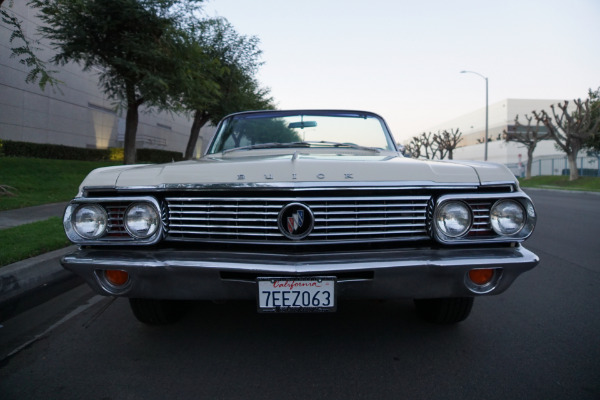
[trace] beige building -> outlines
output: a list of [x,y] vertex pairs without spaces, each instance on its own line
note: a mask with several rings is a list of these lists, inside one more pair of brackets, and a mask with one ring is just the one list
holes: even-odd
[[[96,148],[123,147],[125,120],[125,110],[117,110],[114,103],[106,97],[99,88],[97,71],[83,71],[81,67],[75,64],[68,64],[64,66],[49,66],[57,72],[53,75],[62,82],[57,89],[47,87],[44,92],[35,84],[24,83],[29,70],[15,58],[8,57],[11,53],[9,39],[12,31],[0,22],[0,139],[27,142],[59,144],[78,147]],[[184,152],[186,147],[192,120],[186,116],[167,113],[141,108],[137,137],[137,148],[148,148]],[[8,10],[16,15],[22,22],[23,30],[28,37],[37,39],[37,29],[39,22],[35,15],[35,10],[30,9],[25,2],[15,2]],[[207,127],[202,130],[196,154],[200,153],[214,133],[214,127]],[[54,52],[43,40],[38,46],[42,50],[35,52],[43,60],[49,59]],[[14,46],[20,44],[15,41]]]
[[[503,130],[512,130],[518,114],[520,123],[526,124],[525,114],[531,116],[533,110],[539,111],[543,109],[550,112],[550,105],[559,103],[565,100],[551,99],[506,99],[499,102],[489,105],[488,118],[488,161],[506,164],[519,162],[519,154],[524,162],[527,155],[526,148],[518,143],[507,143],[502,140]],[[459,129],[462,133],[462,140],[459,146],[454,152],[454,159],[473,160],[484,160],[485,116],[485,107],[424,130],[428,132],[437,132],[446,129]],[[555,148],[554,141],[548,139],[538,144],[533,157],[548,157],[553,156],[560,157],[565,155]]]

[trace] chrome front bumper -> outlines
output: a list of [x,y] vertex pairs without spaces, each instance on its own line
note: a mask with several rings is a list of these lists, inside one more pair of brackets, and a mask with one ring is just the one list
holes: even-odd
[[[84,278],[89,285],[99,294],[142,298],[215,300],[232,299],[254,299],[257,292],[256,277],[292,277],[333,276],[337,278],[337,293],[340,298],[429,298],[474,296],[480,294],[499,294],[508,288],[518,275],[536,266],[540,260],[535,254],[520,246],[503,248],[493,247],[487,248],[407,249],[374,251],[297,254],[203,251],[123,249],[81,249],[64,257],[61,261],[63,266]],[[468,272],[475,268],[492,268],[497,270],[497,278],[492,289],[475,292],[468,288]],[[117,287],[107,282],[104,276],[104,270],[122,270],[128,272],[130,279],[125,285]]]

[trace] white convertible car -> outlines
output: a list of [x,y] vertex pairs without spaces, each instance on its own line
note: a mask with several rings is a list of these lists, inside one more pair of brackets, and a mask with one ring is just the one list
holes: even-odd
[[101,168],[90,173],[64,214],[64,227],[69,239],[80,247],[62,259],[63,266],[84,278],[94,290],[103,295],[128,297],[135,317],[148,324],[173,323],[181,314],[183,300],[255,299],[259,312],[335,312],[340,298],[382,299],[413,298],[419,316],[438,323],[457,323],[470,314],[474,297],[502,293],[523,272],[535,267],[539,258],[521,245],[534,231],[537,216],[530,198],[520,190],[514,175],[503,166],[489,163],[414,160],[400,155],[383,118],[370,112],[338,110],[290,110],[235,113],[223,119],[204,157],[196,160],[160,165],[138,165]]

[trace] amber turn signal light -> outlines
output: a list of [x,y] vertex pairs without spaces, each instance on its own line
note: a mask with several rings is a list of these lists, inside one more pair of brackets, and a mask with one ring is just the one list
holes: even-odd
[[122,270],[106,270],[105,273],[106,280],[111,284],[115,286],[121,286],[126,284],[129,280],[129,276],[127,272]]
[[469,271],[469,279],[477,285],[484,285],[488,283],[493,279],[495,270],[493,269],[474,269]]

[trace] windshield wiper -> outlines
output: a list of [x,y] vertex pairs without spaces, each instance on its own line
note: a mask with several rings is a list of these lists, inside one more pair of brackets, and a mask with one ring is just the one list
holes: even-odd
[[223,154],[230,152],[237,151],[241,151],[257,149],[280,148],[308,147],[310,147],[310,144],[306,142],[291,142],[285,143],[272,142],[268,143],[263,143],[252,145],[234,148],[228,149],[223,151]]
[[305,142],[300,142],[310,145],[312,148],[312,145],[321,145],[334,147],[339,148],[347,148],[377,152],[380,152],[382,149],[379,148],[363,146],[352,143],[347,142],[343,143],[339,142],[323,141],[307,141]]
[[362,146],[352,143],[346,143],[326,141],[303,141],[299,142],[278,143],[278,142],[263,143],[228,149],[223,151],[223,154],[235,151],[243,151],[257,149],[282,148],[292,148],[301,147],[305,148],[314,147],[324,147],[347,148],[361,150],[365,150],[379,153],[382,149],[378,148]]

